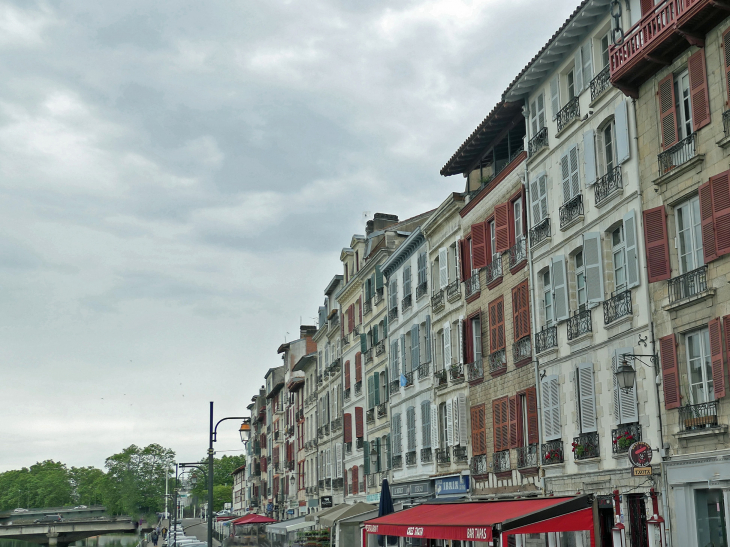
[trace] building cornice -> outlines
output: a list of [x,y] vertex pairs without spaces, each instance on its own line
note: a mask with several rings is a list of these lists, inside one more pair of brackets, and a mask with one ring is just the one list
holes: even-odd
[[426,239],[422,231],[420,226],[415,229],[384,263],[381,268],[383,275],[387,278],[409,259],[415,252],[419,248],[425,243]]

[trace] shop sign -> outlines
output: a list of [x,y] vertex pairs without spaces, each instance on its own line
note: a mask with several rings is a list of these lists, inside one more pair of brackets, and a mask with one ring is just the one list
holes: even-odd
[[423,497],[432,493],[433,489],[431,481],[422,481],[418,482],[392,485],[390,486],[392,498]]
[[324,496],[320,498],[320,504],[321,508],[330,508],[334,505],[333,504],[332,496]]
[[628,455],[630,463],[635,467],[646,467],[652,462],[652,448],[647,442],[639,441],[632,444],[629,448]]
[[379,503],[380,499],[380,493],[377,493],[373,494],[368,494],[366,497],[366,502],[369,503]]
[[268,503],[266,507],[266,512],[273,512],[273,503]]
[[292,515],[294,514],[294,510],[292,509],[288,509],[287,512],[288,515]]
[[650,466],[646,466],[648,467],[633,467],[632,470],[632,476],[636,477],[641,476],[651,476],[652,472],[652,467]]
[[457,476],[439,479],[435,479],[435,488],[437,496],[455,494],[468,493],[469,489],[469,475],[460,475]]

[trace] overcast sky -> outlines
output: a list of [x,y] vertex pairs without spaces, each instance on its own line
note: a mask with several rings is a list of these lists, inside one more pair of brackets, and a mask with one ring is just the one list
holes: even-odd
[[[159,443],[176,451],[180,461],[203,458],[207,447],[208,401],[216,401],[216,417],[244,414],[267,369],[279,365],[278,345],[297,336],[300,322],[313,324],[327,282],[340,271],[339,252],[377,210],[405,218],[437,206],[450,191],[463,191],[462,177],[442,178],[438,171],[496,103],[502,91],[573,10],[578,0],[206,0],[65,0],[0,2],[0,372],[0,472],[52,458],[76,466],[102,466],[106,457],[131,444]],[[236,423],[223,426],[217,450],[241,450]]]

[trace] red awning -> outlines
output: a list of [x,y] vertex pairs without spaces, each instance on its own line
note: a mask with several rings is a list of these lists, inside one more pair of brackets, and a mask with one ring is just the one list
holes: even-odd
[[565,514],[502,532],[503,535],[556,532],[592,530],[593,526],[593,511],[590,507],[577,511]]
[[271,523],[278,522],[274,519],[270,518],[263,515],[255,514],[248,514],[233,521],[234,526],[235,525],[255,524],[260,523]]
[[[534,514],[534,521],[539,521],[542,511],[548,510],[550,521],[554,520],[553,515],[560,504],[566,504],[565,512],[575,513],[577,497],[551,497],[497,501],[452,503],[428,503],[382,517],[376,518],[365,522],[365,533],[369,534],[436,539],[491,541],[493,537],[492,525]],[[569,527],[559,529],[567,531],[592,529],[592,516],[590,527]],[[576,525],[584,526],[583,517]],[[585,508],[586,503],[578,504]],[[516,533],[510,529],[509,534]],[[588,506],[587,511],[593,511]]]

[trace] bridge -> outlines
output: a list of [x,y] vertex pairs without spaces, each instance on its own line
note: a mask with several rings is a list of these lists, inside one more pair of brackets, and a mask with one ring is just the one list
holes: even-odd
[[69,544],[79,540],[94,536],[113,533],[137,533],[137,523],[128,517],[108,518],[98,518],[67,520],[49,523],[22,522],[0,525],[0,539],[9,539],[22,540],[51,547],[65,547]]

